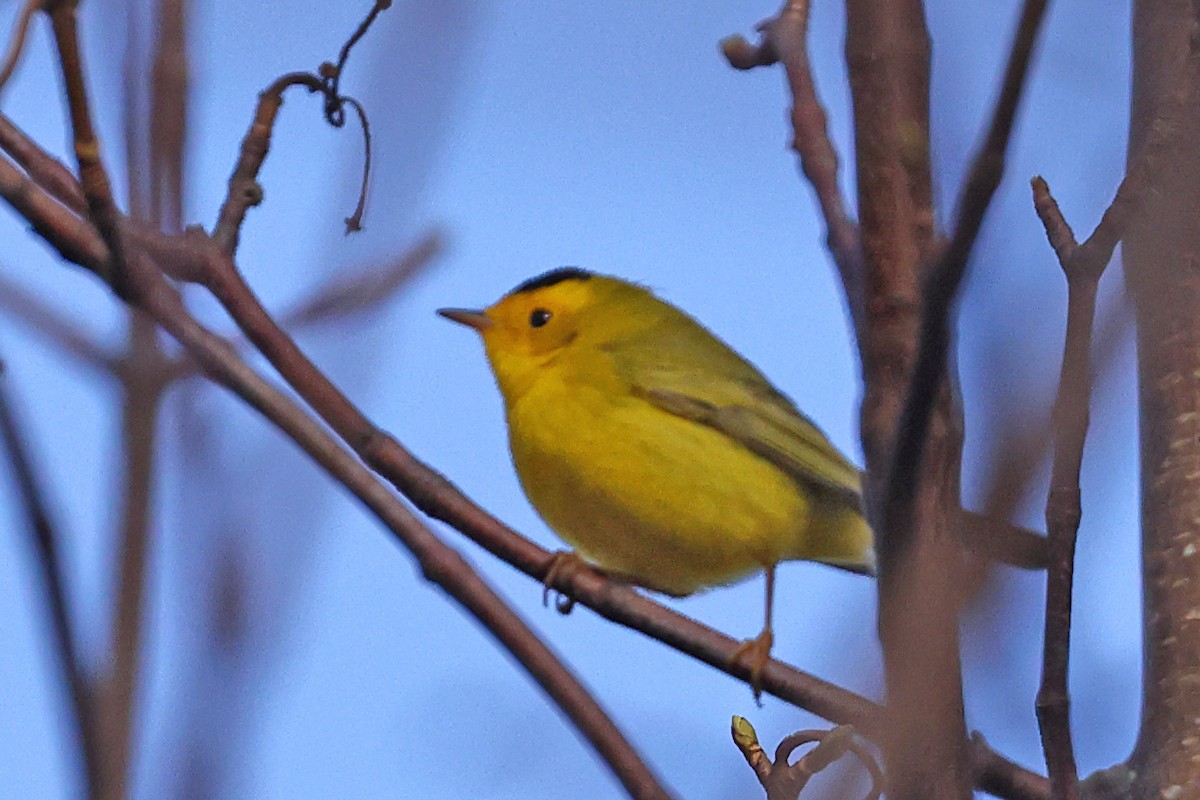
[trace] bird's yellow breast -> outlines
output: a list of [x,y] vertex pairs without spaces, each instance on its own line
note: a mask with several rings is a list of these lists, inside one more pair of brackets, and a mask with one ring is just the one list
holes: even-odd
[[526,494],[545,520],[561,537],[602,567],[634,577],[652,588],[685,595],[703,587],[729,582],[801,551],[809,522],[809,504],[795,484],[776,468],[714,429],[660,410],[616,384],[599,358],[585,364],[551,364],[544,367],[530,389],[507,406],[512,457]]

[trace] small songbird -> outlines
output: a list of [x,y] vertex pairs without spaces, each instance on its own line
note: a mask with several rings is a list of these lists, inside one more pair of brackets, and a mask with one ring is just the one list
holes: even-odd
[[687,314],[637,284],[575,268],[559,268],[524,282],[485,310],[441,309],[438,314],[478,331],[504,400],[512,459],[526,495],[549,526],[583,558],[616,577],[676,597],[735,581],[761,570],[766,574],[765,624],[760,636],[742,646],[756,691],[772,644],[772,613],[775,565],[783,560],[813,560],[869,575],[875,567],[871,531],[863,517],[859,470],[830,443],[824,434],[752,365]]

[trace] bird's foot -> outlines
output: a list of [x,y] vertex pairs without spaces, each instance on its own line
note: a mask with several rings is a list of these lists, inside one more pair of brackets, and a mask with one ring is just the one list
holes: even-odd
[[732,666],[742,666],[749,670],[750,685],[752,689],[756,703],[761,706],[762,684],[761,686],[762,671],[770,660],[770,654],[773,643],[773,631],[769,628],[764,628],[756,638],[742,642],[731,659]]
[[565,578],[569,578],[581,569],[587,569],[591,566],[580,556],[573,551],[557,551],[552,557],[543,579],[543,606],[549,605],[549,598],[552,591],[556,593],[555,607],[561,614],[569,614],[573,607],[576,600],[557,586],[558,581]]

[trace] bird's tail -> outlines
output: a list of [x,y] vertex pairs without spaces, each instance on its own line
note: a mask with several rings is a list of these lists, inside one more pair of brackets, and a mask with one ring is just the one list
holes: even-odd
[[876,560],[871,529],[858,509],[840,503],[817,511],[810,526],[803,553],[798,553],[796,557],[827,564],[859,574],[875,575]]

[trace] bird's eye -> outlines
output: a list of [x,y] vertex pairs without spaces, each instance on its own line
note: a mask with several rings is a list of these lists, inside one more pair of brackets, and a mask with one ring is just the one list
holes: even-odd
[[530,325],[534,328],[538,328],[543,326],[548,323],[552,316],[551,312],[542,308],[537,308],[532,311],[530,317]]

